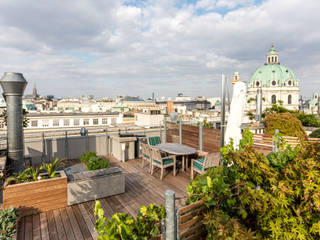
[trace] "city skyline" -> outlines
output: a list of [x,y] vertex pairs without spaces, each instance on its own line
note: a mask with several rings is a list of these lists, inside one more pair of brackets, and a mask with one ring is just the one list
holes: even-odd
[[221,72],[227,74],[230,82],[235,71],[239,71],[241,80],[248,81],[252,73],[265,62],[265,56],[273,42],[280,55],[280,62],[294,71],[300,82],[301,95],[308,97],[319,90],[313,87],[318,84],[319,62],[319,48],[320,34],[316,31],[319,18],[317,11],[320,6],[320,1],[285,0],[280,2],[273,0],[258,1],[250,0],[227,0],[127,1],[91,1],[45,2],[6,0],[0,2],[0,27],[2,34],[0,41],[0,68],[2,72],[22,72],[29,83],[26,92],[31,94],[34,81],[39,93],[45,95],[53,94],[58,97],[70,96],[93,95],[97,97],[127,95],[150,97],[153,91],[158,96],[174,97],[180,92],[190,96],[220,96]]

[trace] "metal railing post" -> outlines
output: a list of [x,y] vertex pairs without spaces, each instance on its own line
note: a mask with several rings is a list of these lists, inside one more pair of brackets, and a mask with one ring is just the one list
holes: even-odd
[[166,134],[167,128],[166,119],[164,119],[164,143],[166,143]]
[[203,124],[204,123],[200,122],[199,127],[199,148],[201,152],[203,149]]
[[68,146],[68,138],[67,131],[65,131],[65,159],[68,159],[68,155],[69,151]]
[[42,132],[42,162],[46,162],[46,152],[45,137],[44,132]]
[[165,206],[166,216],[165,220],[166,230],[165,232],[166,240],[176,240],[176,229],[175,208],[175,192],[171,190],[167,190],[165,193]]
[[107,132],[106,135],[106,155],[109,155],[109,136]]
[[183,121],[179,120],[179,143],[182,144],[182,122]]
[[[221,98],[221,118],[220,141],[220,146],[221,148],[224,147],[225,141],[225,121],[225,113],[226,89],[226,77],[223,73],[222,75],[222,81]],[[220,165],[222,165],[222,156],[220,153]]]
[[275,133],[272,138],[272,150],[273,152],[277,152],[279,151],[278,146],[278,139],[279,141],[278,136],[279,130],[277,129],[275,129]]

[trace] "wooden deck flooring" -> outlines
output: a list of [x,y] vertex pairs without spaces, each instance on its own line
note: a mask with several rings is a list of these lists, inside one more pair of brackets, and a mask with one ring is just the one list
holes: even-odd
[[[186,187],[189,183],[190,175],[180,171],[174,178],[171,170],[167,171],[163,181],[159,180],[160,171],[156,171],[153,176],[149,175],[147,168],[141,169],[141,159],[135,160],[131,160],[125,163],[121,163],[115,160],[111,160],[111,165],[119,165],[126,174],[126,192],[122,194],[110,197],[99,199],[108,219],[116,212],[129,213],[135,216],[139,207],[151,203],[155,203],[160,205],[164,205],[164,192],[169,189],[176,192],[176,206],[183,206],[185,197],[187,196]],[[23,239],[27,240],[31,239],[40,240],[82,240],[97,239],[97,234],[94,229],[95,219],[93,213],[94,205],[94,201],[84,203],[75,205],[22,218],[18,226],[18,230],[17,239]]]

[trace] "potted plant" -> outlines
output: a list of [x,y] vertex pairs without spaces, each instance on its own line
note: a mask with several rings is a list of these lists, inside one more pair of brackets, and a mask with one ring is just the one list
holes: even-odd
[[40,212],[47,211],[67,206],[67,178],[64,171],[58,171],[60,160],[56,159],[54,162],[42,165],[40,168],[28,168],[22,172],[6,179],[3,189],[3,205],[4,209],[8,209],[10,207],[18,207],[22,215],[29,215]]

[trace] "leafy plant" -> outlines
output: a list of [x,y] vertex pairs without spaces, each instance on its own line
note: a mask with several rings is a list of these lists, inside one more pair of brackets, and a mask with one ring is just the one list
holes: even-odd
[[238,149],[235,149],[232,143],[221,149],[223,157],[223,165],[210,169],[190,183],[187,189],[188,193],[187,203],[195,202],[200,199],[204,199],[209,210],[204,221],[208,234],[208,239],[308,239],[320,239],[320,143],[307,143],[303,142],[294,149],[281,140],[279,152],[271,154],[267,157],[260,153],[256,152],[252,145],[252,135],[247,129]]
[[92,152],[86,152],[81,156],[80,160],[85,163],[89,171],[90,170],[95,170],[99,169],[108,168],[109,166],[109,162],[106,160],[98,156],[97,155],[96,153]]
[[61,161],[57,158],[54,162],[46,164],[44,163],[38,168],[36,168],[30,167],[17,174],[15,174],[7,178],[5,182],[5,185],[28,182],[40,180],[38,178],[43,170],[46,170],[47,174],[47,175],[41,177],[44,178],[53,178],[57,176],[56,172],[58,169],[60,165]]
[[290,113],[286,112],[288,113],[278,113],[269,114],[265,119],[265,123],[266,127],[265,130],[267,135],[274,135],[275,131],[275,129],[278,129],[280,133],[286,136],[291,136],[298,137],[301,139],[306,139],[307,136],[303,127],[301,123],[294,114]]
[[61,160],[57,158],[56,159],[55,161],[51,163],[47,163],[47,164],[45,163],[42,165],[43,167],[47,172],[49,178],[54,178],[56,176],[56,172],[60,166],[61,162]]
[[16,232],[16,227],[18,219],[17,220],[18,215],[17,213],[17,209],[12,207],[6,210],[0,210],[0,239],[11,239],[14,235]]
[[147,240],[158,235],[160,231],[159,226],[160,221],[164,218],[165,211],[163,207],[159,207],[151,203],[149,206],[142,206],[139,211],[136,220],[131,215],[123,213],[118,213],[114,214],[110,220],[106,220],[103,210],[99,201],[96,201],[94,213],[97,217],[95,228],[99,234],[98,240],[109,240],[113,239],[132,240]]
[[318,130],[313,131],[309,136],[313,138],[320,138],[320,129],[316,129]]
[[93,157],[97,157],[97,154],[94,152],[87,152],[85,153],[81,156],[80,161],[86,163]]

